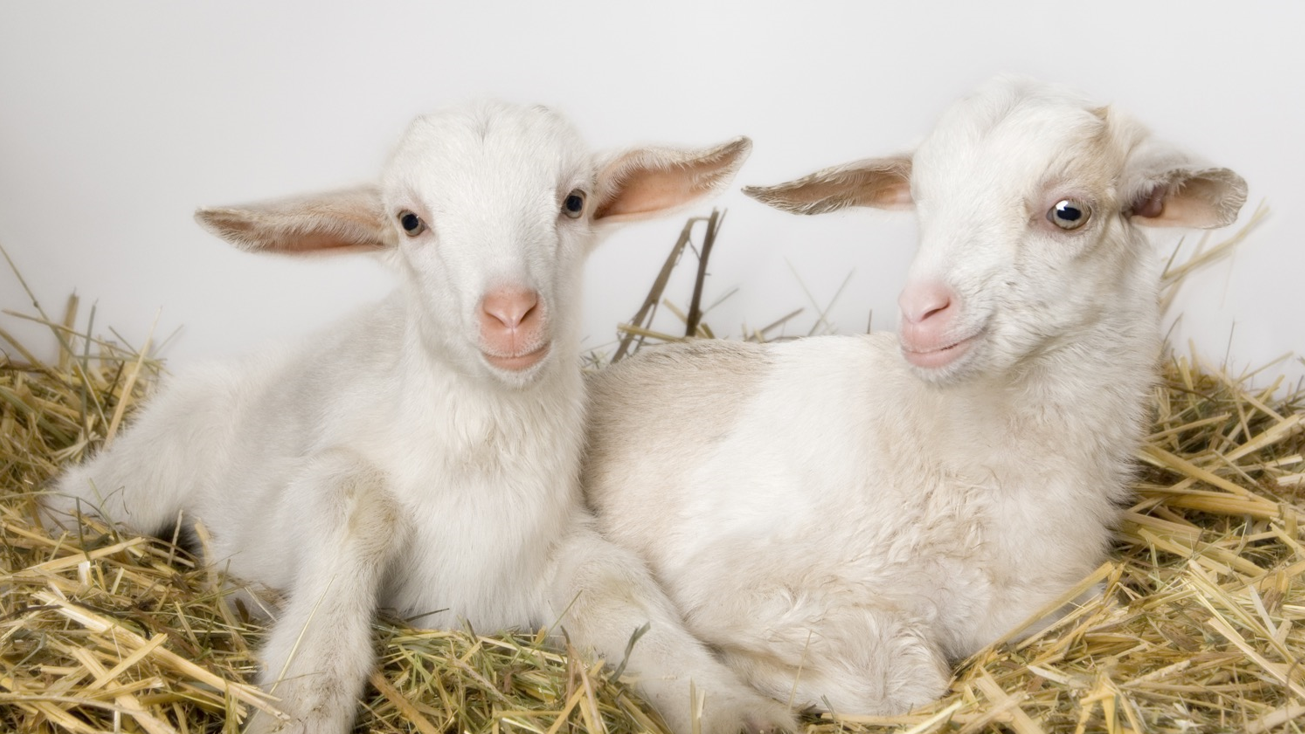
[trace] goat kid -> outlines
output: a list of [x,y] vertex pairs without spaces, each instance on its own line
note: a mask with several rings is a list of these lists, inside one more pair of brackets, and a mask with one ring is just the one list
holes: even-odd
[[691,732],[690,679],[707,695],[700,725],[704,731],[790,727],[789,712],[742,683],[689,634],[639,558],[599,538],[577,485],[585,408],[578,359],[582,263],[600,235],[619,223],[653,217],[699,201],[729,184],[751,148],[745,137],[703,151],[645,147],[594,156],[565,119],[545,108],[483,102],[420,118],[407,129],[378,185],[247,206],[200,210],[196,219],[216,235],[246,250],[304,256],[322,253],[373,252],[400,274],[395,294],[302,343],[234,363],[202,367],[172,380],[111,449],[66,472],[45,502],[50,516],[88,509],[140,532],[155,533],[181,516],[204,522],[212,537],[210,558],[237,578],[288,592],[288,603],[269,634],[261,683],[278,697],[287,720],[256,713],[246,731],[346,732],[374,660],[371,620],[380,605],[440,628],[467,622],[481,631],[562,623],[577,644],[609,660],[620,660],[633,632],[651,622],[626,666],[674,731]]
[[1207,167],[1151,137],[1141,125],[1112,108],[1096,106],[1059,87],[1003,77],[952,107],[913,154],[859,161],[747,194],[787,211],[812,215],[853,206],[917,210],[921,242],[901,298],[901,338],[888,334],[819,337],[766,345],[704,341],[649,350],[593,376],[584,485],[606,535],[647,560],[694,634],[717,649],[744,678],[774,698],[845,713],[898,714],[941,696],[950,683],[949,663],[994,641],[1074,586],[1103,560],[1143,432],[1160,344],[1157,300],[1158,260],[1141,227],[1217,227],[1232,223],[1245,199],[1245,183],[1228,169]]

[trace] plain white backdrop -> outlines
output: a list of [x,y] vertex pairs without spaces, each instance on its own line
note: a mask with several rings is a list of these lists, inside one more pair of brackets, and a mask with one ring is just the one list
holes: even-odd
[[[183,328],[164,354],[176,365],[307,332],[390,290],[390,275],[365,257],[298,261],[241,254],[201,231],[190,219],[194,209],[352,184],[372,178],[410,117],[470,96],[548,103],[568,113],[596,147],[655,142],[700,145],[747,133],[756,146],[737,183],[771,185],[832,164],[907,148],[927,131],[942,108],[994,73],[1015,72],[1060,81],[1128,110],[1166,137],[1248,179],[1251,197],[1242,221],[1264,200],[1274,212],[1230,261],[1187,283],[1179,303],[1175,341],[1241,368],[1305,349],[1304,255],[1294,216],[1305,195],[1305,47],[1296,36],[1305,21],[1305,5],[1294,3],[1160,2],[827,3],[823,2],[371,2],[347,8],[314,2],[241,2],[6,3],[0,6],[0,240],[52,316],[73,290],[97,305],[96,331],[140,344],[157,317],[160,337]],[[807,218],[775,212],[740,195],[736,189],[717,203],[729,211],[712,263],[706,301],[736,291],[706,318],[718,333],[738,334],[805,306],[786,334],[806,333],[837,293],[827,318],[843,333],[895,327],[897,294],[915,245],[911,216],[861,211]],[[684,221],[675,219],[632,226],[609,239],[592,258],[587,283],[587,346],[603,348],[638,306]],[[31,313],[30,303],[7,268],[0,267],[0,308]],[[55,345],[43,332],[5,315],[0,323],[48,357]],[[687,301],[692,263],[687,263],[670,296]],[[1272,372],[1305,373],[1298,360]],[[1164,236],[1159,250],[1168,253],[1179,238]]]

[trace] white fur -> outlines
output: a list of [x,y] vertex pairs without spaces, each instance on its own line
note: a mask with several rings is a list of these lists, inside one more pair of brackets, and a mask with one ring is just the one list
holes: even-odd
[[[911,329],[920,353],[932,353],[932,367],[911,364],[893,334],[821,337],[768,345],[702,342],[650,350],[591,379],[589,447],[583,482],[607,536],[645,557],[696,635],[713,646],[750,682],[777,699],[846,713],[897,714],[938,697],[949,685],[949,663],[988,644],[1067,591],[1103,560],[1141,436],[1158,348],[1157,259],[1137,224],[1214,226],[1229,223],[1244,200],[1244,183],[1228,170],[1203,168],[1155,142],[1141,126],[1113,110],[1095,108],[1065,89],[1001,78],[953,107],[913,155],[862,161],[749,194],[794,212],[815,213],[853,205],[917,209],[922,240],[903,297],[904,311],[925,303]],[[1091,206],[1092,215],[1080,229],[1064,231],[1047,219],[1047,209],[1068,196]],[[974,333],[964,350],[946,348]]]
[[[651,621],[626,667],[677,733],[691,731],[689,681],[706,693],[704,731],[786,727],[793,722],[787,711],[745,685],[689,634],[638,558],[598,537],[577,485],[584,416],[578,326],[582,263],[601,231],[618,221],[663,213],[709,196],[730,181],[749,151],[746,138],[701,151],[643,148],[606,155],[590,154],[568,123],[546,108],[484,103],[451,110],[414,121],[383,174],[380,186],[198,213],[201,223],[243,248],[291,253],[374,251],[398,271],[401,287],[391,297],[298,344],[237,362],[203,367],[173,379],[112,448],[64,475],[45,504],[52,517],[81,506],[142,532],[157,532],[178,517],[201,520],[213,536],[209,560],[243,580],[284,590],[289,598],[264,651],[264,684],[276,692],[295,732],[347,732],[375,656],[369,627],[377,606],[391,607],[425,626],[471,625],[480,632],[561,624],[580,647],[618,663],[634,630]],[[500,368],[485,358],[487,318],[480,306],[489,293],[537,292],[539,303],[529,339],[493,342],[549,346],[545,358],[521,369]],[[573,189],[588,194],[584,215],[573,219],[562,210]],[[405,211],[421,216],[427,230],[412,238],[399,225]],[[257,713],[248,731],[276,730],[277,720]]]

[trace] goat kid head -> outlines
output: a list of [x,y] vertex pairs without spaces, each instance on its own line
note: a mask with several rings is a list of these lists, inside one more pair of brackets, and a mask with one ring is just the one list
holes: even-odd
[[827,169],[778,186],[745,188],[747,195],[792,213],[817,214],[854,206],[917,210],[921,241],[900,299],[900,341],[903,354],[918,376],[940,384],[979,374],[999,374],[1071,340],[1107,312],[1151,313],[1157,288],[1153,251],[1137,226],[1213,228],[1233,223],[1247,195],[1244,180],[1228,169],[1208,167],[1151,137],[1142,125],[1111,108],[1095,106],[1062,87],[1001,76],[951,107],[913,154],[865,160]]
[[242,206],[198,210],[195,217],[203,227],[244,250],[295,255],[361,252],[376,253],[398,270],[425,348],[462,370],[518,387],[533,383],[549,362],[570,360],[578,349],[582,263],[598,239],[617,224],[658,216],[702,200],[727,186],[751,150],[746,137],[697,151],[643,146],[604,154],[591,153],[569,122],[547,107],[481,101],[415,119],[399,143],[382,174],[379,184]]

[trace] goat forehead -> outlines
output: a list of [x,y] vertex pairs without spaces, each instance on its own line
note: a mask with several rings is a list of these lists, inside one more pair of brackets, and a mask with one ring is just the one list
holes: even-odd
[[500,102],[476,102],[417,118],[410,126],[392,156],[384,177],[388,194],[415,197],[441,208],[461,208],[487,201],[518,205],[554,196],[558,190],[576,180],[588,179],[590,165],[588,152],[578,133],[563,117],[545,107],[512,105]]
[[943,205],[967,206],[1005,206],[1037,194],[1042,187],[1055,184],[1093,188],[1107,184],[1117,171],[1120,156],[1114,155],[1105,120],[1093,107],[1075,97],[1061,96],[1037,87],[1014,96],[1005,88],[997,98],[969,98],[952,107],[916,152],[913,187],[918,198],[933,208]]

